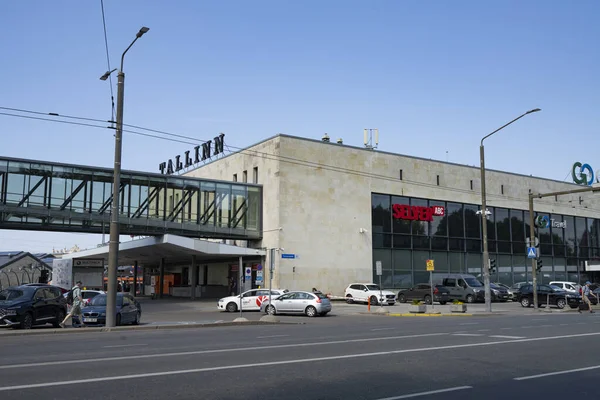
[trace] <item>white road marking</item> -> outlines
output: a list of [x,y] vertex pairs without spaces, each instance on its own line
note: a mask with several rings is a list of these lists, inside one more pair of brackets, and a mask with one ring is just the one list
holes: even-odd
[[476,331],[480,332],[487,332],[492,330],[490,329],[481,329]]
[[252,351],[284,348],[305,347],[311,347],[325,345],[365,342],[416,338],[448,335],[448,333],[432,333],[430,334],[425,334],[385,337],[369,338],[319,342],[273,345],[265,346],[256,346],[244,348],[231,348],[208,350],[203,350],[184,352],[179,352],[156,354],[135,355],[100,358],[91,358],[33,363],[8,365],[0,365],[0,370],[5,369],[36,367],[56,365],[75,364],[91,362],[101,362],[125,360],[155,358],[171,357],[204,354],[222,353],[242,351]]
[[146,344],[128,344],[126,345],[119,345],[103,346],[103,348],[121,348],[126,347],[143,346],[149,346]]
[[503,330],[509,330],[514,329],[509,327],[504,327],[500,329]]
[[379,328],[371,329],[371,331],[379,331],[388,330],[397,329],[394,327],[389,327],[385,328]]
[[475,322],[470,322],[468,323],[461,323],[458,325],[475,325],[480,324]]
[[438,394],[469,389],[474,388],[471,386],[462,386],[460,387],[456,387],[431,391],[404,395],[392,397],[382,398],[376,400],[397,400],[417,397],[426,396],[434,394]]
[[488,337],[495,338],[513,339],[525,339],[525,337],[514,336],[498,335],[491,335]]
[[529,328],[533,328],[535,326],[522,326],[521,328],[525,329]]
[[531,321],[544,321],[547,319],[531,319]]
[[455,333],[457,334],[453,334],[453,336],[463,336],[476,337],[480,337],[485,335],[481,334],[465,333]]
[[596,369],[600,369],[600,365],[596,366],[587,367],[569,370],[560,371],[548,373],[529,376],[514,378],[513,379],[518,381],[534,379],[546,377],[551,376],[566,374],[572,373],[592,370]]
[[261,336],[257,337],[258,339],[265,338],[273,338],[284,337],[288,337],[291,335],[270,335],[268,336]]
[[[47,387],[63,386],[79,384],[102,382],[133,379],[186,374],[218,371],[251,368],[281,365],[286,365],[358,358],[386,356],[398,354],[436,351],[511,344],[516,343],[524,343],[537,341],[581,338],[589,336],[599,336],[600,332],[595,333],[588,333],[512,340],[454,345],[396,350],[367,353],[350,354],[335,356],[267,362],[210,367],[194,369],[165,371],[161,372],[136,374],[93,378],[76,380],[60,381],[0,387],[0,392]],[[585,369],[573,370],[571,372],[600,368],[600,366]],[[533,377],[523,377],[519,380],[529,379],[533,379]],[[137,357],[126,357],[130,360]],[[314,346],[314,342],[306,345]],[[239,351],[239,349],[232,349],[232,351]],[[562,371],[558,373],[566,373],[566,371]],[[88,359],[86,362],[93,361]]]

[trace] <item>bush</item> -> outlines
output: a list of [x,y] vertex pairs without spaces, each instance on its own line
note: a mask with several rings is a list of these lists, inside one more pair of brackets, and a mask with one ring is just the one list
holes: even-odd
[[420,305],[423,303],[419,300],[417,299],[413,299],[411,304],[414,305]]
[[465,304],[461,301],[456,299],[454,300],[453,300],[452,304],[455,305],[460,305]]

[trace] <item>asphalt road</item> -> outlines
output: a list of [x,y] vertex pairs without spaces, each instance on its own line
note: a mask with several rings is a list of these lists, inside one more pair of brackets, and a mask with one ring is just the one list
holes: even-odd
[[595,382],[600,370],[600,314],[540,314],[536,316],[500,316],[461,318],[402,318],[371,316],[350,316],[309,319],[300,317],[303,325],[242,326],[193,329],[4,337],[0,342],[0,398],[5,399],[208,399],[213,400],[236,399],[328,399],[388,400],[408,398],[433,399],[516,399],[597,398],[600,392]]

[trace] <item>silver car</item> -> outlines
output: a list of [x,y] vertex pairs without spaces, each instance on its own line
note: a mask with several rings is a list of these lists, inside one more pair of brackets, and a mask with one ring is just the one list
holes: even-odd
[[272,304],[267,300],[262,303],[261,307],[261,311],[271,315],[280,314],[305,314],[310,317],[315,317],[319,315],[324,316],[332,310],[332,306],[328,297],[321,293],[314,293],[302,291],[289,292],[278,297],[272,299]]

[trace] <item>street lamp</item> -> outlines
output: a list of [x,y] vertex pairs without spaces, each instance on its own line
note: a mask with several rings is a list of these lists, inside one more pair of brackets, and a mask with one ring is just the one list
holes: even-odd
[[489,256],[487,234],[487,215],[486,196],[485,173],[485,165],[484,140],[513,123],[525,116],[529,114],[541,111],[541,109],[537,108],[526,112],[518,117],[492,132],[481,139],[480,146],[480,159],[481,181],[481,204],[482,228],[483,250],[482,265],[483,269],[485,296],[485,304],[487,312],[491,312],[490,273],[489,272]]
[[[106,327],[114,327],[116,322],[117,275],[119,243],[119,202],[120,186],[121,164],[122,142],[123,112],[124,88],[124,74],[123,69],[124,57],[127,52],[139,38],[150,29],[146,27],[142,27],[136,35],[136,37],[123,53],[121,59],[120,69],[118,75],[117,111],[116,118],[115,150],[114,157],[114,170],[110,227],[107,293],[106,322]],[[107,72],[99,79],[106,80],[110,74],[117,69]]]

